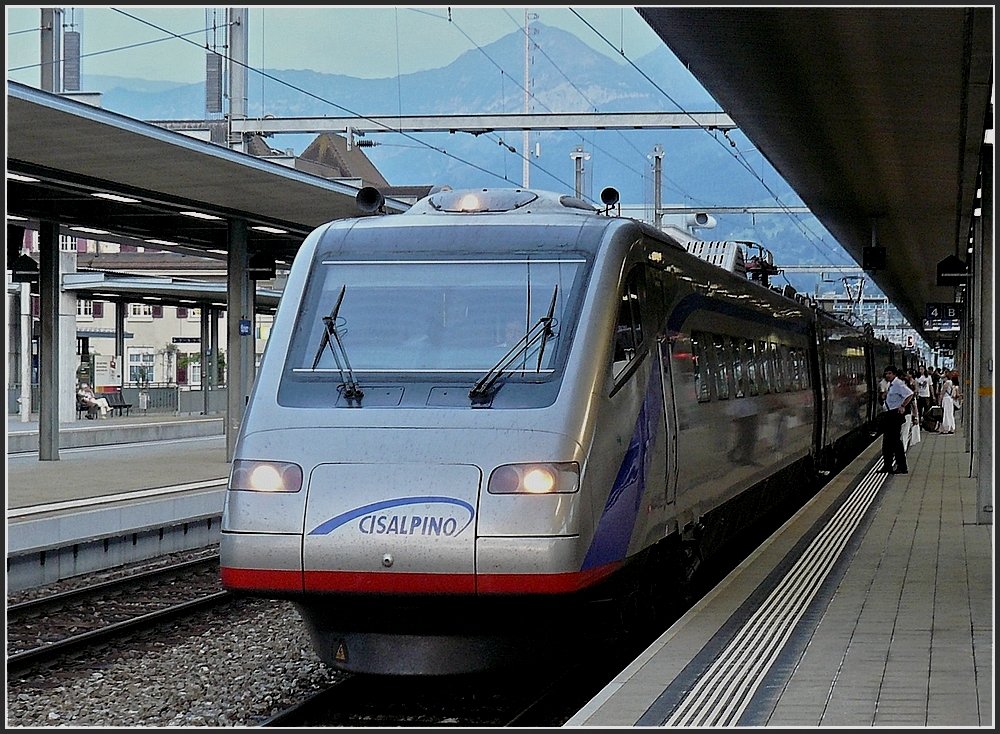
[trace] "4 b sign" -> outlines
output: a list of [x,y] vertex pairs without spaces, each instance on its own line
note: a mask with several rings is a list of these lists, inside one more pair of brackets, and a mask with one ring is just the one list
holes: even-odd
[[961,320],[964,314],[964,304],[960,303],[928,303],[926,306],[925,318],[931,322],[938,321],[952,321]]

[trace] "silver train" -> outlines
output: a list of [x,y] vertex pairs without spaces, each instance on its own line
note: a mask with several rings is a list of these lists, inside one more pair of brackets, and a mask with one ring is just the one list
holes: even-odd
[[[363,216],[322,225],[307,237],[293,264],[242,424],[226,496],[221,543],[222,582],[230,590],[295,601],[322,661],[346,671],[397,675],[439,675],[493,670],[563,643],[579,646],[676,597],[697,566],[748,524],[807,493],[816,471],[829,471],[871,441],[875,385],[894,348],[812,306],[698,257],[680,232],[671,234],[567,196],[519,189],[484,189],[434,192],[401,215]],[[370,214],[380,206],[378,194],[366,189],[358,195]]]

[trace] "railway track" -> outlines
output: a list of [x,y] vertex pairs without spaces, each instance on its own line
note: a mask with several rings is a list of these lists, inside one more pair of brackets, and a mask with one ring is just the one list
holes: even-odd
[[615,652],[610,651],[569,664],[549,663],[530,672],[520,669],[486,675],[445,677],[438,679],[407,679],[345,674],[345,678],[325,690],[316,693],[260,723],[261,727],[458,727],[531,728],[560,726],[599,691],[639,650],[637,644]]
[[17,674],[51,663],[68,654],[113,640],[129,633],[145,631],[162,624],[226,602],[233,597],[218,584],[218,554],[206,557],[132,573],[121,577],[84,585],[11,604],[7,606],[8,674]]

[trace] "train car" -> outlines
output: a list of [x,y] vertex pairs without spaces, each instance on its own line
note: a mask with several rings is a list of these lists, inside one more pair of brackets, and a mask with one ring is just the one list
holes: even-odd
[[[749,523],[808,491],[817,463],[864,427],[871,402],[871,357],[865,337],[810,307],[692,255],[678,237],[567,196],[519,188],[435,192],[404,213],[333,221],[308,235],[293,264],[240,430],[225,502],[221,541],[222,582],[227,589],[295,601],[322,661],[346,671],[397,675],[441,675],[495,669],[560,644],[578,645],[678,595],[699,564]],[[377,210],[377,194],[362,189],[358,200]]]
[[856,455],[870,437],[868,430],[879,411],[877,385],[885,365],[880,361],[884,356],[876,353],[871,329],[858,329],[829,313],[817,310],[816,361],[818,386],[817,404],[822,416],[817,425],[818,467],[820,471],[832,471]]

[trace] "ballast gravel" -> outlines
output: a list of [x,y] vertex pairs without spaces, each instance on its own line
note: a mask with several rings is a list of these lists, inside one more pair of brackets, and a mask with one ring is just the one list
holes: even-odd
[[[314,652],[305,625],[291,602],[246,598],[223,613],[212,614],[203,623],[174,625],[150,637],[74,656],[58,664],[7,681],[6,722],[7,728],[96,727],[255,727],[286,708],[331,685],[346,674],[325,667]],[[28,591],[14,596],[25,598],[35,595]],[[17,600],[9,594],[8,603]]]

